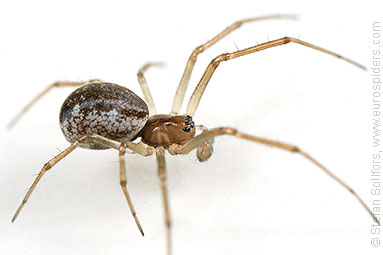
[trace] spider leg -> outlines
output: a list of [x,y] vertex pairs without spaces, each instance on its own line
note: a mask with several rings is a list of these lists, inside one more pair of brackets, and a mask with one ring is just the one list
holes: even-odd
[[145,147],[139,144],[134,146],[132,142],[125,143],[121,143],[117,141],[110,139],[104,137],[96,134],[89,134],[83,136],[79,139],[73,143],[67,148],[44,165],[22,201],[22,202],[16,211],[11,221],[14,222],[24,206],[28,200],[33,191],[45,173],[61,160],[69,154],[84,142],[93,142],[101,144],[114,149],[119,150],[120,166],[120,173],[121,185],[123,189],[124,193],[126,197],[133,216],[140,231],[143,235],[142,229],[138,220],[131,201],[126,188],[126,179],[125,172],[124,159],[125,147],[129,148],[133,152],[138,153],[144,156],[153,154],[153,148],[149,146]]
[[84,85],[88,83],[99,81],[100,80],[95,79],[94,80],[90,80],[85,82],[74,82],[60,81],[53,83],[50,85],[34,98],[23,108],[21,110],[8,124],[7,127],[9,129],[13,128],[14,126],[23,115],[43,96],[49,92],[52,88],[61,87],[76,87]]
[[144,76],[144,72],[150,67],[155,66],[161,66],[164,64],[160,63],[148,63],[146,64],[140,68],[137,74],[139,83],[140,83],[141,89],[144,95],[145,100],[148,105],[149,109],[150,115],[154,115],[156,114],[156,110],[154,102],[147,84],[146,80]]
[[225,127],[220,127],[222,128],[217,128],[204,132],[197,136],[192,139],[185,144],[177,147],[177,154],[187,154],[192,150],[199,147],[214,137],[221,135],[229,135],[237,137],[246,140],[267,145],[285,150],[299,154],[310,161],[317,166],[328,175],[338,183],[349,191],[360,203],[365,209],[372,217],[374,221],[380,225],[379,220],[354,190],[315,159],[305,152],[295,146],[280,142],[263,138],[245,134],[237,131],[236,129]]
[[188,84],[195,64],[197,59],[198,55],[219,41],[227,35],[238,28],[245,23],[247,23],[262,20],[270,19],[287,18],[293,19],[297,18],[293,15],[268,15],[264,16],[240,20],[234,23],[215,36],[215,37],[203,44],[195,48],[191,54],[188,60],[183,74],[177,89],[173,102],[172,108],[171,115],[177,115],[181,107]]
[[137,217],[136,212],[127,189],[127,179],[125,165],[125,154],[126,150],[125,146],[121,145],[120,148],[119,152],[120,172],[120,184],[122,188],[124,194],[127,200],[130,210],[138,228],[142,235],[144,237],[144,233],[140,223]]
[[[213,152],[214,137],[213,137],[205,142],[196,148],[196,155],[199,161],[202,162],[208,160],[211,156]],[[169,146],[168,151],[171,155],[175,155],[179,154],[179,149],[182,148],[182,145],[175,144],[171,144],[173,145]],[[196,125],[196,129],[203,132],[207,132],[208,130],[205,126],[201,125]]]
[[239,57],[263,50],[290,43],[294,43],[302,45],[322,52],[333,56],[350,63],[366,71],[366,67],[352,60],[342,56],[336,53],[309,43],[300,40],[295,38],[289,37],[285,37],[254,46],[241,50],[235,52],[222,54],[213,59],[208,66],[205,71],[203,75],[195,89],[188,103],[186,111],[188,115],[193,116],[197,108],[206,87],[210,79],[218,66],[221,62],[230,60]]
[[160,147],[156,148],[156,155],[158,167],[158,175],[160,179],[164,206],[165,221],[167,234],[167,255],[171,255],[171,219],[170,215],[168,197],[167,190],[166,169],[165,156],[165,152],[164,148]]

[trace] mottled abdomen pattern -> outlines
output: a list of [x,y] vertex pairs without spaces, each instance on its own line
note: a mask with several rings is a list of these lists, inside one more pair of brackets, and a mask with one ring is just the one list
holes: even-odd
[[[148,108],[145,102],[129,89],[112,83],[98,82],[94,82],[85,85],[77,89],[67,97],[63,104],[60,113],[60,126],[67,140],[72,143],[86,134],[97,134],[118,141],[129,141],[135,138],[139,132],[144,126],[148,118],[149,113]],[[92,149],[105,149],[108,147],[94,143],[82,143],[81,147]]]

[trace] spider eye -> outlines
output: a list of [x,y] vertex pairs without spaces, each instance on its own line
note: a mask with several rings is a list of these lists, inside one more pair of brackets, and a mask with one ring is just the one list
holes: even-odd
[[192,117],[189,115],[187,115],[186,118],[187,121],[192,121]]
[[188,132],[190,132],[190,128],[189,127],[185,127],[184,126],[183,131]]
[[186,121],[185,124],[186,125],[192,128],[194,128],[194,122],[190,120],[188,121]]

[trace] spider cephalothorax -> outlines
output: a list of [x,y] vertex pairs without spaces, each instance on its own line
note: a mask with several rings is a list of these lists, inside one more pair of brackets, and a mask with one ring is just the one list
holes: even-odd
[[190,140],[195,136],[195,127],[193,122],[191,116],[187,116],[181,115],[182,116],[160,115],[152,115],[148,120],[146,124],[141,133],[142,141],[147,144],[154,147],[163,146],[166,148],[173,144],[177,144],[181,145],[184,144]]

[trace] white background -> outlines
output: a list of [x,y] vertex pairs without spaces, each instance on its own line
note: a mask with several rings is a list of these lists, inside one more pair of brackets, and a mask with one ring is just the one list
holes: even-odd
[[[135,75],[139,67],[148,61],[161,61],[167,64],[165,68],[152,68],[146,76],[159,112],[169,113],[173,96],[187,59],[194,48],[212,37],[238,19],[276,13],[299,14],[300,21],[278,20],[247,24],[199,57],[190,85],[194,87],[211,58],[221,54],[285,36],[296,37],[334,51],[369,66],[370,62],[372,20],[382,20],[378,1],[352,3],[348,1],[191,1],[187,2],[151,1],[107,1],[16,1],[0,4],[1,137],[0,198],[0,253],[5,254],[165,254],[165,234],[162,202],[154,157],[127,156],[129,190],[146,235],[143,239],[137,230],[119,185],[117,151],[93,151],[78,149],[45,175],[14,224],[10,223],[12,215],[43,164],[68,145],[58,125],[58,115],[61,104],[72,89],[57,89],[47,95],[10,131],[5,130],[6,123],[35,95],[55,80],[80,81],[95,78],[124,85],[142,95]],[[215,144],[215,153],[207,163],[199,163],[194,154],[177,157],[167,156],[170,204],[173,222],[174,254],[324,254],[378,254],[379,248],[371,248],[370,217],[351,195],[312,164],[297,155],[229,137],[218,137]],[[320,161],[349,184],[370,204],[369,188],[370,144],[370,99],[369,74],[335,58],[298,45],[286,45],[224,63],[216,70],[193,120],[208,127],[231,126],[247,133],[297,145]]]

